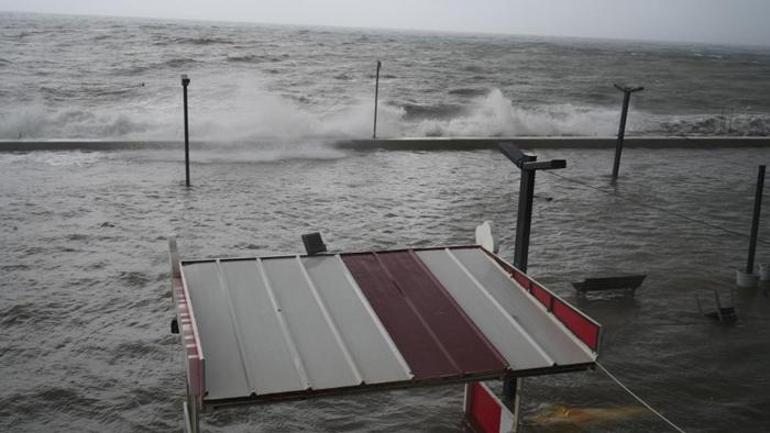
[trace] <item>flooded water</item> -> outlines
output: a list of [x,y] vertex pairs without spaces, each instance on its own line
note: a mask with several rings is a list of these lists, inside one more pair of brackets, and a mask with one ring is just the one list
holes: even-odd
[[[474,227],[484,219],[493,220],[502,239],[501,256],[511,260],[519,175],[512,164],[496,151],[342,151],[318,145],[305,155],[212,148],[193,152],[192,189],[183,188],[184,169],[178,154],[167,151],[60,152],[0,153],[0,262],[3,268],[0,295],[0,431],[164,432],[179,430],[185,385],[182,348],[168,326],[174,314],[170,294],[167,236],[177,234],[183,258],[302,252],[301,234],[319,229],[330,249],[341,250],[472,243]],[[566,158],[569,166],[557,174],[598,187],[610,195],[546,173],[538,174],[529,272],[605,326],[600,362],[689,432],[760,432],[770,429],[770,377],[763,366],[770,364],[770,299],[761,292],[735,292],[739,323],[723,327],[699,316],[695,296],[710,306],[715,288],[728,303],[735,272],[746,260],[747,238],[694,222],[693,218],[734,232],[749,233],[756,164],[770,160],[770,148],[691,150],[626,150],[620,182],[613,186],[608,177],[612,155],[606,150],[554,149],[539,152],[540,158]],[[204,431],[410,432],[462,432],[462,387],[450,386],[219,411],[203,417]],[[525,432],[665,432],[669,427],[645,412],[599,371],[525,380]],[[569,283],[591,276],[627,273],[649,274],[635,298],[596,296],[577,301]],[[757,262],[770,262],[770,219],[763,216]],[[566,410],[578,409],[588,416],[564,416]]]
[[[611,87],[613,81],[644,85],[648,89],[632,98],[628,135],[767,135],[770,131],[770,53],[767,49],[489,35],[463,35],[2,13],[0,19],[0,138],[19,150],[0,155],[0,432],[178,432],[185,387],[182,348],[168,327],[172,317],[166,237],[177,234],[183,258],[302,252],[301,234],[318,230],[334,251],[471,243],[475,226],[487,218],[495,223],[503,242],[501,256],[511,260],[519,175],[506,159],[494,151],[346,151],[322,143],[370,137],[375,62],[382,59],[378,136],[433,136],[612,135],[616,129],[621,95]],[[770,299],[760,291],[733,294],[740,321],[734,326],[718,326],[699,315],[695,297],[713,307],[713,289],[728,303],[736,271],[746,258],[756,165],[770,160],[770,148],[625,150],[621,181],[613,185],[608,177],[612,156],[609,151],[572,148],[539,151],[541,158],[567,158],[567,170],[538,174],[529,272],[604,325],[601,362],[688,432],[761,432],[769,430]],[[462,387],[450,386],[219,411],[203,417],[204,432],[462,432]],[[664,432],[669,428],[644,410],[599,371],[525,380],[524,403],[526,432]],[[649,274],[635,298],[600,296],[577,300],[570,283],[587,277],[632,273]],[[193,189],[184,189],[181,154],[170,147],[182,137],[179,74],[190,74],[191,135],[201,146],[193,148]],[[55,145],[30,153],[22,146],[59,140],[165,141],[166,145],[138,150],[75,146],[65,153]],[[770,220],[764,212],[757,262],[770,263]]]

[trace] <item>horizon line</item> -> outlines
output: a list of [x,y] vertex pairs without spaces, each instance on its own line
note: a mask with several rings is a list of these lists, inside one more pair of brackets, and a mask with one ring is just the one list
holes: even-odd
[[436,29],[419,29],[404,27],[374,27],[343,25],[253,21],[228,19],[182,18],[177,17],[157,16],[118,15],[91,13],[68,13],[21,10],[0,10],[0,13],[61,16],[99,18],[110,18],[136,20],[152,20],[161,21],[205,23],[212,24],[220,23],[265,26],[277,26],[307,28],[321,28],[339,30],[376,31],[414,33],[419,33],[474,36],[567,39],[590,41],[600,41],[621,43],[625,42],[636,43],[686,45],[695,45],[707,47],[721,47],[770,50],[770,43],[764,45],[753,43],[723,42],[713,42],[690,40],[673,40],[649,38],[638,39],[618,37],[552,34],[456,30]]

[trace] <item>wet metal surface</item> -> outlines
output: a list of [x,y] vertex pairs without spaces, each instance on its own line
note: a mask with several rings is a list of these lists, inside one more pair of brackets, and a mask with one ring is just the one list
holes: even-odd
[[202,260],[182,262],[181,268],[201,334],[201,348],[206,359],[205,378],[206,392],[205,401],[223,404],[223,400],[272,398],[277,394],[310,395],[315,392],[381,384],[419,384],[439,380],[453,380],[502,375],[507,370],[517,371],[592,363],[594,356],[538,303],[477,246],[451,249],[407,250],[331,255]]

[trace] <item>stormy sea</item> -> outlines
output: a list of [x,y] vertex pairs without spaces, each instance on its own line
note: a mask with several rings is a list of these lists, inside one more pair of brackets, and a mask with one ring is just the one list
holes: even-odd
[[[621,97],[613,82],[646,86],[631,100],[627,136],[767,136],[770,126],[770,49],[750,47],[229,23],[0,13],[0,432],[179,432],[185,391],[184,349],[168,325],[173,317],[166,238],[177,235],[182,258],[266,255],[303,252],[301,234],[319,230],[330,249],[341,251],[472,243],[475,225],[493,220],[507,261],[513,258],[519,170],[495,149],[359,149],[334,146],[335,140],[371,138],[376,61],[381,60],[377,137],[612,136],[617,130]],[[619,180],[611,181],[612,150],[571,146],[536,150],[540,159],[566,159],[567,169],[537,174],[528,272],[603,325],[600,361],[628,386],[688,432],[760,432],[770,430],[770,374],[770,298],[761,290],[735,290],[735,270],[745,266],[757,167],[770,159],[770,147],[626,148]],[[201,417],[204,432],[462,432],[463,388],[453,385],[213,411]],[[670,429],[598,370],[524,380],[522,407],[524,432],[664,432]],[[634,297],[606,294],[578,298],[570,283],[587,277],[646,273],[647,278]],[[184,188],[181,73],[189,75],[192,188]],[[738,322],[723,326],[701,315],[697,305],[713,310],[715,290],[724,303],[736,306]],[[756,262],[770,264],[770,220],[762,213]],[[114,143],[159,142],[163,146],[104,146]]]

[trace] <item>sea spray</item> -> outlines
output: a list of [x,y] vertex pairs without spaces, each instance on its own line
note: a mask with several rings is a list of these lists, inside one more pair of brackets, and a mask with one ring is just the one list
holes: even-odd
[[770,90],[770,54],[766,49],[600,41],[543,40],[517,37],[445,36],[391,32],[300,28],[243,24],[163,22],[107,18],[55,17],[1,13],[3,46],[0,62],[0,139],[177,140],[182,139],[180,73],[189,74],[193,81],[189,90],[192,140],[305,142],[322,139],[363,138],[371,136],[375,60],[383,59],[378,137],[435,136],[567,135],[572,136],[614,135],[621,103],[611,85],[614,80],[635,82],[649,89],[631,104],[628,135],[766,135],[770,133],[770,102],[764,97]]
[[[325,139],[364,138],[371,132],[372,113],[371,102],[365,94],[352,97],[344,104],[326,105],[322,103],[308,104],[277,92],[260,89],[256,83],[229,83],[225,86],[214,80],[194,79],[190,91],[191,135],[194,140],[235,142],[270,140],[286,142]],[[378,122],[379,137],[433,136],[609,136],[615,133],[618,120],[618,111],[608,107],[561,104],[524,106],[498,89],[492,89],[487,95],[471,98],[461,105],[432,109],[424,106],[416,116],[416,108],[397,100],[387,99],[381,104]],[[0,113],[0,139],[174,140],[181,137],[181,109],[174,100],[160,102],[132,103],[92,109],[72,107],[53,109],[40,102],[34,102],[11,112]],[[724,115],[701,114],[670,116],[631,111],[628,129],[630,135],[767,135],[770,131],[770,117],[759,114],[732,115],[728,121]]]
[[487,95],[471,100],[464,114],[448,119],[433,119],[421,121],[416,127],[411,128],[416,136],[535,136],[558,135],[581,135],[585,136],[602,135],[610,135],[617,120],[617,113],[605,108],[597,107],[579,107],[569,104],[523,107],[519,106],[498,89],[494,89]]

